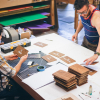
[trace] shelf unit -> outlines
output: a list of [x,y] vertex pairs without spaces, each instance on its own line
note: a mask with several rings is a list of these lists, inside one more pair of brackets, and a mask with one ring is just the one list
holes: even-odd
[[[58,27],[57,20],[59,19],[56,19],[57,13],[56,5],[55,0],[39,0],[41,1],[37,0],[20,0],[20,1],[18,0],[6,0],[2,1],[2,2],[0,1],[0,24],[1,24],[5,26],[13,25],[29,22],[39,20],[46,19],[47,23],[52,25],[53,26]],[[47,11],[47,15],[44,15],[41,13],[45,12]],[[12,4],[9,4],[7,6],[7,2],[9,3],[9,2],[11,3],[12,1]],[[3,1],[4,2],[6,3],[3,3],[3,6],[2,3]],[[15,2],[17,2],[17,3],[16,5]],[[18,1],[20,2],[19,4]],[[21,2],[23,1],[23,3]]]

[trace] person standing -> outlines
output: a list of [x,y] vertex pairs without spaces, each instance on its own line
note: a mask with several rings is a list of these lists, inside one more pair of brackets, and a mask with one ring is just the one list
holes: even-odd
[[82,45],[83,46],[91,50],[95,51],[94,55],[93,55],[89,58],[88,58],[85,60],[86,64],[86,65],[91,64],[97,59],[100,54],[100,12],[97,8],[90,4],[89,5],[89,1],[87,0],[75,0],[74,7],[76,10],[78,15],[79,14],[81,18],[78,25],[77,29],[75,33],[72,37],[72,41],[76,40],[78,36],[78,33],[82,30],[80,29],[84,28],[85,34],[84,39]]

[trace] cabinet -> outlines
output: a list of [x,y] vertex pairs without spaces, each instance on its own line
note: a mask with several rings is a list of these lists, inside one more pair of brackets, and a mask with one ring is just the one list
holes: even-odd
[[[32,22],[36,24],[36,23],[41,22],[46,22],[46,24],[51,24],[51,25],[56,27],[58,26],[57,21],[59,19],[55,18],[57,17],[56,5],[55,0],[4,0],[2,1],[0,0],[0,24],[4,25],[5,26],[13,25],[17,24],[26,23],[28,22],[29,25],[29,22]],[[44,20],[42,21],[39,20]]]

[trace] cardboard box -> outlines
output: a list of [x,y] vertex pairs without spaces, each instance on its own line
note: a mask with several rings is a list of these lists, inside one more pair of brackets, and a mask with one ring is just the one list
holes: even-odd
[[[32,33],[32,31],[28,29],[24,30],[24,28],[20,28],[24,31],[23,32],[22,34],[21,32],[20,39],[24,39],[25,38],[29,39]],[[18,29],[15,30],[18,32]]]
[[16,6],[20,5],[29,4],[33,2],[33,0],[0,0],[0,8],[3,8]]
[[24,39],[25,38],[29,39],[30,37],[30,33],[29,32],[25,32],[21,34],[20,39]]

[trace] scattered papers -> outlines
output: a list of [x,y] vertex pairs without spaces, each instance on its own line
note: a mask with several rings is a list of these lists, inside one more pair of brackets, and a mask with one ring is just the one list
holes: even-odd
[[[98,61],[94,61],[91,65],[94,65],[98,63]],[[87,62],[83,62],[79,65],[84,65],[85,67],[86,63]]]
[[98,71],[100,68],[100,67],[99,63],[98,63],[94,65],[85,65],[86,62],[84,62],[79,65],[81,65],[94,70]]
[[100,65],[89,65],[85,66],[85,67],[98,71],[100,69]]
[[57,64],[48,68],[44,71],[43,72],[39,72],[21,81],[28,85],[33,89],[37,89],[45,85],[54,81],[53,76],[52,74],[57,71],[60,70],[68,71],[68,67],[62,64]]
[[41,42],[37,42],[33,44],[40,47],[44,47],[48,45],[49,44],[46,44]]
[[62,57],[60,59],[66,63],[69,64],[77,61],[75,61],[75,60],[67,56]]
[[45,55],[47,56],[42,56],[43,59],[50,63],[51,62],[53,62],[57,60],[58,59],[56,59],[50,55]]
[[54,56],[59,58],[65,55],[66,54],[61,53],[57,51],[51,51],[53,52],[48,53]]

